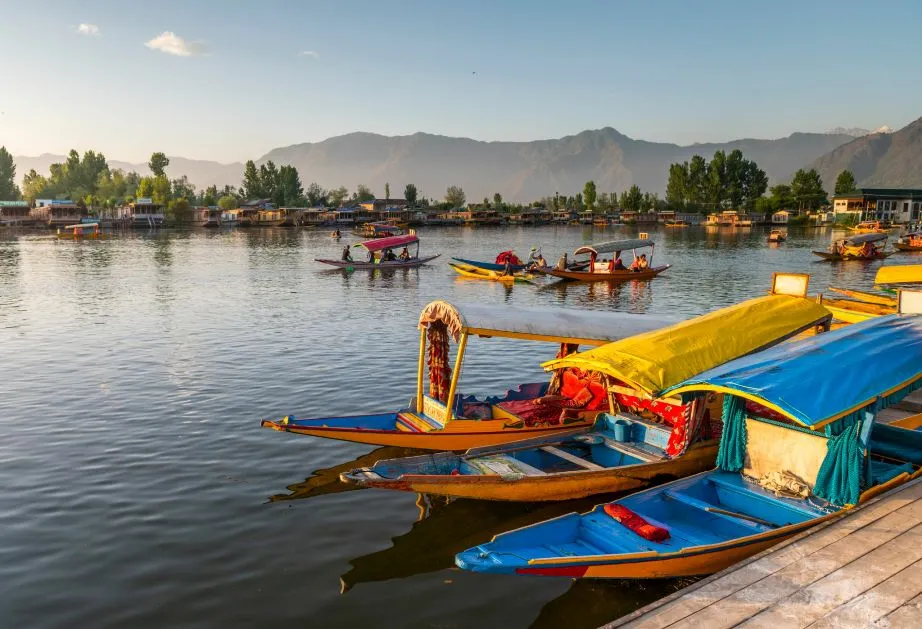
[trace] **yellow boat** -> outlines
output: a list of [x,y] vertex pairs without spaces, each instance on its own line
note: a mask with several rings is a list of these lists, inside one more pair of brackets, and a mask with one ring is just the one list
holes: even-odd
[[849,227],[848,229],[858,234],[873,233],[885,233],[890,230],[886,226],[882,225],[880,221],[862,221],[853,227]]
[[536,277],[531,274],[521,272],[517,272],[512,275],[504,275],[503,272],[486,269],[463,263],[449,263],[449,266],[457,273],[463,277],[475,279],[504,282],[504,283],[525,282],[530,282]]
[[896,296],[884,294],[841,288],[831,286],[827,289],[858,301],[885,306],[891,306],[896,307],[897,301]]
[[594,375],[607,398],[606,409],[591,428],[579,428],[568,433],[519,441],[502,446],[472,449],[460,456],[449,452],[377,461],[373,466],[355,469],[341,475],[343,481],[361,486],[467,498],[514,501],[542,501],[580,498],[595,494],[637,489],[668,478],[682,478],[711,468],[717,448],[709,418],[721,415],[719,395],[689,406],[679,398],[657,399],[662,391],[690,377],[734,359],[781,342],[809,329],[828,324],[830,317],[823,307],[812,300],[780,293],[753,299],[677,324],[545,363],[545,369],[560,375],[566,397],[568,384],[582,386],[573,372]]
[[882,266],[878,271],[875,280],[875,284],[883,285],[886,284],[897,284],[922,283],[922,264],[915,264],[913,265],[898,265]]
[[[591,426],[600,411],[574,407],[563,411],[522,414],[515,403],[544,396],[548,388],[548,382],[522,384],[501,396],[478,399],[460,394],[460,379],[468,342],[473,337],[541,341],[553,344],[554,350],[575,351],[579,345],[597,346],[664,327],[677,321],[676,317],[595,311],[581,311],[558,308],[525,308],[479,304],[454,305],[444,301],[434,301],[424,308],[419,319],[420,339],[416,393],[408,407],[395,411],[358,416],[299,419],[289,416],[276,420],[263,420],[260,425],[275,430],[362,443],[436,450],[465,450],[475,447],[494,445]],[[457,343],[454,367],[449,366],[450,339]]]
[[101,239],[106,237],[104,233],[100,231],[100,225],[97,223],[80,223],[82,224],[69,225],[58,228],[56,235],[58,239],[78,240],[83,239]]

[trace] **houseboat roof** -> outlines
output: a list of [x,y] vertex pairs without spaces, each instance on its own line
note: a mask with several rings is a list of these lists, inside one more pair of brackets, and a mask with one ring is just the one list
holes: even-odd
[[873,318],[829,332],[737,359],[687,380],[667,392],[674,393],[707,390],[728,393],[755,401],[811,429],[815,429],[868,406],[877,400],[903,390],[922,379],[922,316],[914,314],[893,314]]
[[601,254],[617,252],[644,247],[649,247],[654,245],[653,239],[630,239],[628,240],[612,241],[589,245],[585,245],[575,250],[574,255],[587,254],[594,253]]
[[419,242],[418,236],[412,234],[380,238],[359,243],[353,246],[361,246],[372,252],[406,246],[415,243]]
[[555,342],[584,344],[596,346],[668,326],[677,322],[678,318],[671,316],[570,309],[549,307],[521,307],[509,305],[498,306],[486,304],[454,304],[440,300],[429,303],[422,311],[419,320],[419,327],[423,328],[435,321],[442,321],[456,340],[464,333],[491,336]]
[[595,349],[547,362],[542,365],[548,371],[572,366],[609,375],[653,397],[691,377],[734,359],[778,343],[804,330],[829,319],[830,315],[823,306],[813,301],[789,295],[769,295],[752,299],[658,330],[629,338]]

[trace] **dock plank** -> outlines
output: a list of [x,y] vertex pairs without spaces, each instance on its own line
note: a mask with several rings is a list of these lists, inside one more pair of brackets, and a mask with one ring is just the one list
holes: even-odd
[[[888,615],[913,600],[922,593],[922,559],[891,576],[877,586],[829,613],[822,618],[809,625],[809,629],[834,629],[844,626],[860,626],[869,625]],[[916,616],[916,624],[922,624],[922,613]]]
[[[612,623],[608,627],[631,627],[732,626],[775,604],[801,587],[807,586],[894,538],[922,521],[922,481],[916,481],[875,499],[838,519],[812,530],[725,571]],[[822,569],[811,569],[813,562],[821,563]],[[855,543],[856,539],[864,541],[859,549]],[[769,584],[781,588],[770,592]]]
[[908,603],[900,607],[883,618],[880,619],[871,626],[877,629],[893,629],[914,628],[920,626],[920,618],[922,618],[922,594]]

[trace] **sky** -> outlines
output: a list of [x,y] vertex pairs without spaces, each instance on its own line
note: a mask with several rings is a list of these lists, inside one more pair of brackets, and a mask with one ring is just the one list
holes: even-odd
[[609,126],[633,138],[687,144],[749,137],[778,138],[796,131],[823,131],[836,127],[902,127],[922,115],[922,4],[921,0],[740,2],[531,0],[162,0],[152,3],[105,0],[0,0],[0,143],[19,156],[98,149],[111,159],[146,161],[151,152],[228,162],[257,158],[273,148],[359,131],[396,135],[424,132],[478,139],[523,141],[558,137]]

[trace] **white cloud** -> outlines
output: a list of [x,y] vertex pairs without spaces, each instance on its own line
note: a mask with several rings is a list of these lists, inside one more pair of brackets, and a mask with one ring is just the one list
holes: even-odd
[[170,31],[166,31],[144,44],[149,48],[173,55],[186,57],[203,55],[206,51],[204,46],[201,42],[193,41],[187,41]]
[[77,26],[74,29],[75,32],[82,35],[93,36],[99,36],[101,33],[100,29],[97,25],[84,23],[82,23]]
[[320,54],[318,52],[311,50],[300,51],[299,56],[310,57],[315,58],[313,59],[318,59],[320,58]]

